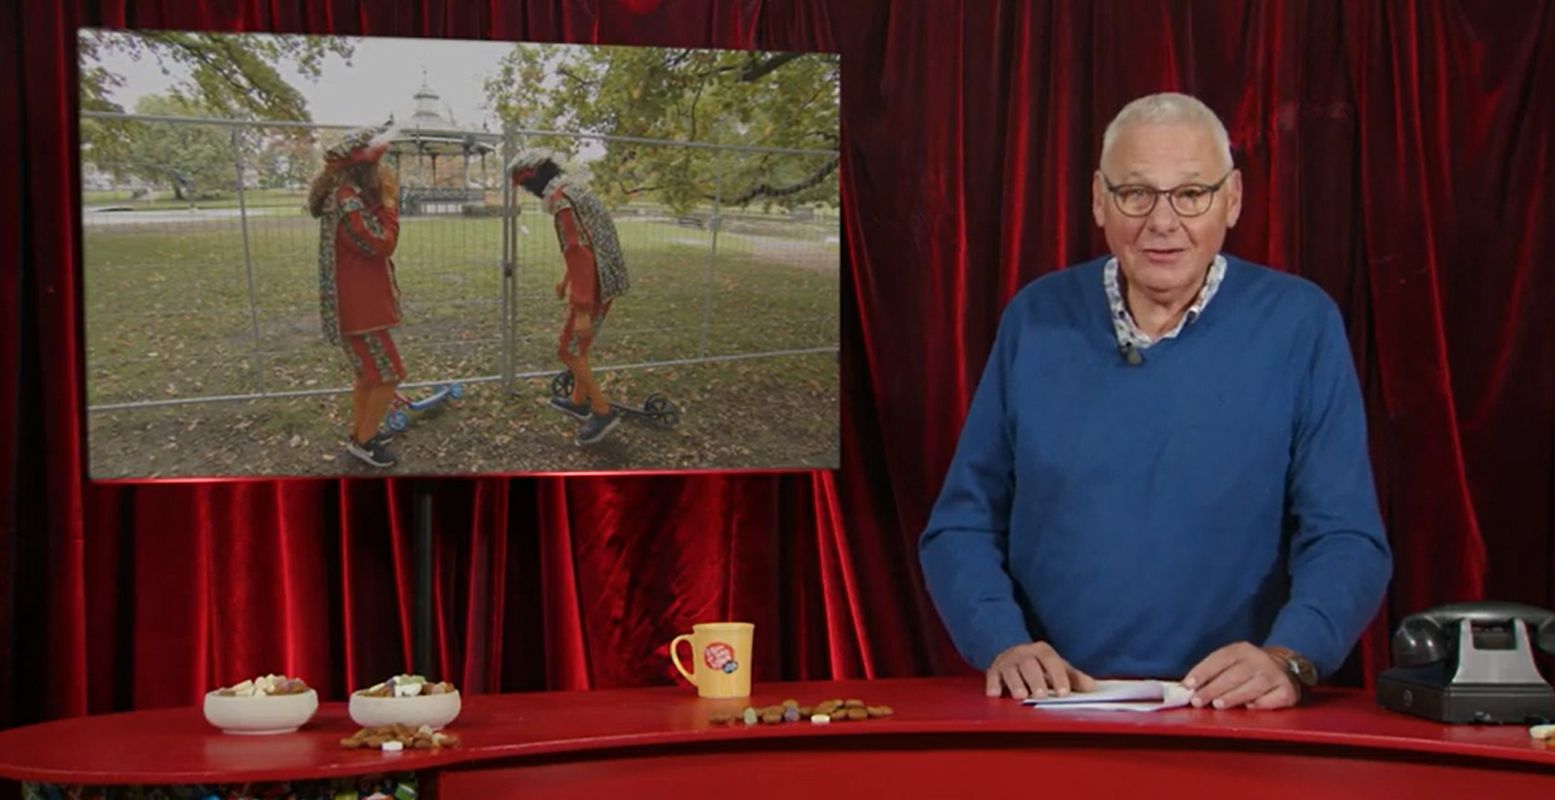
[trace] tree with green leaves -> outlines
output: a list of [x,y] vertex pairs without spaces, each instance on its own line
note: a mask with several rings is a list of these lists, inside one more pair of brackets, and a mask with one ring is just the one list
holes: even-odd
[[[325,59],[332,54],[349,62],[355,47],[348,38],[321,36],[238,34],[171,31],[125,31],[83,28],[78,39],[81,108],[86,111],[123,113],[124,109],[110,99],[112,91],[125,86],[125,79],[104,65],[104,59],[110,52],[138,59],[152,58],[166,73],[177,67],[188,76],[174,85],[171,100],[182,102],[181,108],[217,117],[307,121],[311,119],[304,96],[281,75],[281,66],[290,65],[309,80],[318,80]],[[129,160],[129,151],[137,145],[130,126],[124,121],[86,118],[81,122],[81,140],[92,161],[107,171]],[[299,129],[293,136],[306,137],[307,133]]]
[[261,188],[293,188],[306,186],[323,165],[319,150],[312,142],[282,130],[265,135],[255,157]]
[[[832,151],[822,155],[723,152],[679,146],[610,142],[602,157],[587,163],[597,191],[611,203],[656,198],[679,213],[716,199],[728,206],[762,205],[788,208],[811,203],[837,204],[838,93],[839,59],[835,55],[656,48],[590,47],[521,44],[505,58],[485,85],[493,108],[504,121],[523,129],[563,131],[672,140]],[[576,137],[537,137],[525,144],[549,146],[576,158],[584,143]]]
[[[98,166],[119,175],[132,175],[150,183],[171,189],[179,201],[210,198],[235,190],[237,171],[231,129],[208,124],[132,121],[123,126],[125,150],[122,162]],[[148,95],[139,99],[134,110],[136,114],[192,117],[209,115],[208,110],[186,99],[167,95]],[[240,148],[246,143],[239,137]]]
[[342,37],[287,35],[233,34],[169,31],[121,31],[88,28],[79,37],[81,101],[84,111],[123,111],[107,97],[111,89],[122,87],[125,81],[102,65],[102,56],[110,52],[123,53],[137,59],[152,57],[165,72],[172,63],[187,71],[188,79],[174,86],[173,95],[208,108],[215,116],[306,121],[310,119],[304,96],[284,79],[277,68],[283,63],[292,64],[305,77],[317,81],[325,58],[332,53],[348,61],[355,51],[351,41]]

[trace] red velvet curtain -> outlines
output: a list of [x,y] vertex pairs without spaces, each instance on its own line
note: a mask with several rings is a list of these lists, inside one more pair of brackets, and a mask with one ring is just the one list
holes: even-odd
[[1555,4],[1344,0],[892,3],[881,0],[537,0],[533,2],[79,2],[0,9],[0,152],[12,158],[0,175],[0,641],[0,724],[123,708],[193,702],[206,687],[267,670],[302,674],[334,696],[408,666],[411,486],[405,479],[106,487],[83,485],[74,115],[74,27],[88,25],[840,51],[844,60],[843,468],[838,473],[436,480],[436,651],[442,674],[477,692],[649,684],[672,681],[663,643],[694,621],[735,616],[757,622],[757,680],[920,674],[961,670],[920,587],[914,541],[936,493],[1004,303],[1027,280],[1103,251],[1089,216],[1089,182],[1104,125],[1122,103],[1144,92],[1175,88],[1202,96],[1228,123],[1249,194],[1228,250],[1317,280],[1343,307],[1368,400],[1379,490],[1398,561],[1391,602],[1340,679],[1360,684],[1385,664],[1388,621],[1431,602],[1491,596],[1552,606],[1555,341],[1544,326],[1555,306],[1551,147],[1555,130]]

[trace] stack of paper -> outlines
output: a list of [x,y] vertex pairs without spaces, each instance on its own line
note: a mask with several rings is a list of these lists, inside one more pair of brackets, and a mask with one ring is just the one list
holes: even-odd
[[1042,698],[1028,698],[1024,703],[1039,709],[1054,710],[1154,711],[1188,705],[1193,693],[1179,682],[1154,680],[1097,680],[1095,690],[1088,692],[1073,692],[1064,696],[1049,695]]

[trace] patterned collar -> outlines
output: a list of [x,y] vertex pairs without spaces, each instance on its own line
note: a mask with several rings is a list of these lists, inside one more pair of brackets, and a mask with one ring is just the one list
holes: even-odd
[[1227,270],[1227,260],[1217,253],[1208,271],[1205,282],[1196,299],[1176,325],[1157,339],[1152,338],[1138,327],[1125,304],[1119,279],[1119,262],[1115,257],[1108,260],[1103,270],[1103,281],[1110,309],[1110,317],[1119,345],[1143,349],[1159,341],[1176,337],[1185,327],[1197,319],[1218,290]]
[[542,200],[542,209],[548,214],[554,215],[562,205],[562,197],[557,194],[558,190],[563,195],[577,192],[585,187],[570,175],[562,174],[551,179],[543,189],[541,194]]

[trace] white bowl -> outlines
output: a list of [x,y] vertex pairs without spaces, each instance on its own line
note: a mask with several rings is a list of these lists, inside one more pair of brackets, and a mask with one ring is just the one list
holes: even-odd
[[309,689],[305,692],[294,694],[243,696],[223,696],[215,691],[207,693],[204,700],[204,715],[212,725],[229,734],[275,734],[295,731],[313,717],[318,707],[318,697],[315,690]]
[[416,726],[427,725],[433,730],[439,730],[454,720],[461,711],[460,693],[456,690],[448,693],[420,695],[411,697],[377,697],[366,695],[359,691],[353,693],[349,699],[348,708],[351,718],[360,726],[373,727],[397,724]]

